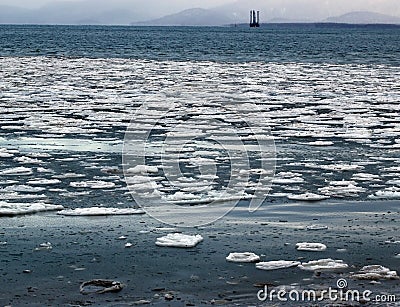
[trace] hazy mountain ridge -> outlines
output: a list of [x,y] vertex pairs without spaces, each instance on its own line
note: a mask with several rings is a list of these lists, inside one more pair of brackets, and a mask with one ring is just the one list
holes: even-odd
[[139,25],[144,25],[183,26],[203,26],[224,25],[234,23],[235,19],[231,16],[211,10],[204,9],[200,8],[194,8],[192,9],[188,9],[175,14],[171,14],[163,17],[148,21],[139,23],[132,23]]
[[[354,0],[350,2],[346,0],[327,1],[313,0],[271,0],[264,2],[257,0],[238,0],[222,5],[212,7],[212,0],[190,0],[191,6],[195,3],[199,4],[198,8],[190,8],[187,0],[162,1],[156,0],[84,0],[75,2],[67,1],[48,4],[38,9],[25,9],[9,6],[0,6],[0,23],[75,24],[116,24],[169,25],[222,25],[238,23],[247,23],[249,19],[249,10],[254,9],[261,11],[261,22],[333,22],[356,23],[399,23],[400,9],[399,0]],[[360,16],[360,11],[364,11],[364,15]]]
[[360,24],[400,24],[400,18],[398,17],[387,15],[371,12],[361,11],[356,12],[350,12],[339,16],[327,18],[325,21],[328,22],[337,23]]

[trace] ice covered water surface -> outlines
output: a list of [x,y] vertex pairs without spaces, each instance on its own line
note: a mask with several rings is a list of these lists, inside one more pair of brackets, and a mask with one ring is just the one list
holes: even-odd
[[[221,194],[231,176],[237,184],[230,187],[232,191],[242,190],[249,195],[262,188],[253,184],[264,174],[260,168],[260,159],[252,141],[271,138],[262,128],[270,126],[279,154],[278,175],[272,184],[271,195],[283,195],[302,201],[317,198],[365,199],[370,198],[399,199],[398,184],[398,155],[400,134],[398,114],[400,110],[398,89],[400,81],[398,68],[382,65],[303,63],[240,63],[152,61],[127,59],[52,58],[48,57],[2,57],[0,61],[0,79],[2,91],[0,106],[4,112],[0,112],[0,181],[19,179],[13,185],[46,188],[42,193],[52,201],[62,200],[61,194],[83,193],[80,198],[86,199],[85,193],[98,204],[100,193],[108,193],[110,199],[120,198],[122,202],[128,202],[128,196],[117,190],[123,181],[112,179],[106,181],[93,178],[102,175],[102,169],[111,169],[122,179],[120,155],[126,129],[134,114],[145,101],[154,104],[131,129],[137,133],[154,127],[162,119],[163,129],[152,130],[152,146],[148,148],[148,159],[143,163],[131,166],[130,176],[139,192],[150,197],[157,195],[167,200],[181,202],[186,200],[195,204],[203,204],[199,200],[232,199],[230,192]],[[238,153],[245,149],[249,154],[251,168],[243,170],[238,160],[234,169],[229,168],[231,160],[217,142],[223,142],[230,151]],[[241,144],[233,142],[231,131],[240,131]],[[72,203],[77,207],[92,207],[94,203],[82,201]],[[85,179],[68,178],[67,173],[83,174]],[[113,160],[91,160],[100,153]],[[163,157],[158,156],[160,146],[168,145]],[[205,133],[213,142],[195,137]],[[191,182],[180,181],[180,177],[196,179]],[[214,173],[201,172],[206,168],[215,169]],[[333,184],[343,179],[347,181],[346,185]],[[25,190],[35,190],[30,188],[18,188],[20,194]],[[57,194],[49,189],[65,190]],[[148,177],[150,181],[140,179],[140,175]],[[171,108],[175,111],[163,117]],[[246,119],[253,129],[245,126]]]

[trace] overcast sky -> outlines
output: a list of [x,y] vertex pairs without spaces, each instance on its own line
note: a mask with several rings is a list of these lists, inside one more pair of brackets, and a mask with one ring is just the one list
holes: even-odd
[[[83,0],[0,0],[0,5],[6,5],[17,6],[27,8],[37,8],[44,5],[48,3],[60,2],[64,2],[69,1],[67,2],[85,1]],[[168,2],[172,4],[170,5],[177,4],[182,5],[183,1],[187,3],[186,7],[204,7],[204,8],[216,6],[230,2],[234,2],[234,0],[188,0],[184,1],[180,0],[160,0],[160,2]],[[112,0],[109,1],[112,2]]]
[[[308,21],[320,21],[333,16],[337,16],[354,11],[370,11],[400,17],[400,0],[0,0],[0,5],[16,6],[24,8],[35,9],[42,8],[38,10],[33,10],[21,16],[20,9],[17,18],[12,16],[11,9],[0,11],[1,23],[57,23],[63,24],[87,22],[93,22],[101,24],[124,24],[141,21],[150,20],[191,8],[212,8],[213,12],[227,16],[236,22],[247,22],[249,9],[261,10],[263,20],[275,20],[273,19]],[[57,4],[61,4],[55,6],[43,7],[47,4]],[[68,5],[59,3],[71,3]]]

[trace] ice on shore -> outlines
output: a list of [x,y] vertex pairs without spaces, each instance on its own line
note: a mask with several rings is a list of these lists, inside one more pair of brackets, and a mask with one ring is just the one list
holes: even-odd
[[172,233],[165,236],[157,238],[156,244],[157,246],[170,247],[174,247],[187,248],[194,247],[202,241],[203,241],[203,237],[200,235],[186,235],[179,233]]
[[30,214],[41,212],[52,211],[63,210],[64,208],[63,206],[59,205],[54,205],[43,203],[18,203],[0,202],[0,216],[12,216]]
[[319,243],[310,243],[304,242],[302,243],[297,243],[296,245],[296,249],[299,251],[324,251],[328,248],[327,247],[325,244]]
[[274,270],[288,268],[292,267],[296,267],[300,265],[301,263],[297,261],[291,261],[281,260],[277,260],[279,261],[274,261],[262,262],[256,263],[256,268],[262,270]]
[[321,195],[313,193],[303,193],[305,194],[294,195],[290,195],[289,194],[288,199],[292,200],[305,201],[318,201],[325,200],[330,198],[330,196],[325,195]]
[[333,270],[337,270],[344,269],[348,268],[348,265],[342,260],[334,260],[330,258],[326,258],[328,259],[323,259],[306,262],[299,265],[299,268],[303,270],[312,271],[327,270],[325,271]]
[[351,275],[352,278],[362,280],[395,280],[399,279],[399,276],[398,276],[396,271],[391,271],[390,269],[380,265],[367,265],[369,266],[364,266],[358,273],[354,274]]
[[236,253],[230,253],[226,258],[227,261],[232,262],[237,262],[239,263],[244,262],[242,263],[256,262],[260,261],[260,257],[257,255],[253,253],[249,252],[240,253],[234,252]]
[[82,208],[63,210],[57,213],[57,214],[67,216],[96,216],[117,215],[133,215],[142,214],[146,213],[141,209],[129,208],[118,209],[118,208],[95,207],[94,207],[89,207],[91,208]]

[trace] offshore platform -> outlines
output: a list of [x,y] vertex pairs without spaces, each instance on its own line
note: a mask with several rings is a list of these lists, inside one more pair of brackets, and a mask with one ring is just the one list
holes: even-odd
[[251,10],[250,13],[250,27],[252,28],[256,28],[260,27],[260,13],[259,11]]

